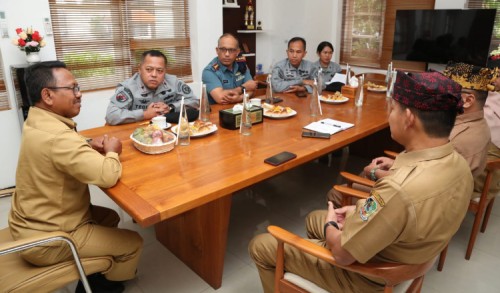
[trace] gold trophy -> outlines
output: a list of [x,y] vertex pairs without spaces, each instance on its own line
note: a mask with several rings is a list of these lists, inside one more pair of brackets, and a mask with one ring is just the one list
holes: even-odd
[[245,11],[245,25],[247,30],[253,30],[255,29],[254,20],[254,11],[253,4],[252,0],[249,0],[246,6]]

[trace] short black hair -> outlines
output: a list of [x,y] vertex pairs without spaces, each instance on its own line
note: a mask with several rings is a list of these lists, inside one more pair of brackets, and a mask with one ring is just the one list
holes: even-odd
[[238,49],[239,47],[239,41],[237,37],[231,33],[224,33],[224,34],[220,36],[217,43],[218,43],[217,46],[219,46],[219,43],[221,39],[226,37],[230,37],[236,40]]
[[167,59],[166,57],[161,51],[157,50],[150,50],[143,52],[141,56],[141,64],[142,64],[147,56],[157,57],[161,57],[164,59],[165,65],[166,67],[167,65]]
[[332,53],[334,50],[333,46],[330,42],[324,41],[322,42],[318,45],[316,53],[317,51],[318,55],[325,47],[330,47],[328,48],[332,49]]
[[41,100],[41,92],[44,88],[51,87],[55,87],[57,81],[54,76],[53,71],[56,68],[67,68],[65,63],[61,61],[46,61],[37,63],[28,67],[25,72],[24,77],[25,82],[28,93],[29,99],[32,107]]
[[288,44],[288,48],[289,48],[291,43],[298,42],[302,42],[304,47],[304,50],[306,50],[306,42],[304,38],[300,37],[293,37],[293,38],[289,40]]
[[436,111],[425,111],[410,107],[398,102],[403,110],[408,109],[416,116],[417,116],[422,123],[425,132],[429,137],[438,138],[448,138],[454,126],[457,114],[457,110],[455,109]]
[[476,101],[480,107],[481,108],[483,108],[485,104],[486,100],[488,96],[488,92],[487,91],[468,89],[464,89],[462,90],[469,91],[475,96],[476,100]]

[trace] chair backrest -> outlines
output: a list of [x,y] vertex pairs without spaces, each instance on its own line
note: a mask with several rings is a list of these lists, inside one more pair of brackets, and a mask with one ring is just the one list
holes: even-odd
[[364,81],[365,83],[370,82],[372,82],[376,84],[384,84],[385,82],[386,76],[385,74],[377,73],[360,73],[362,74],[357,74],[356,77],[358,78],[362,75],[364,74]]
[[266,94],[267,82],[267,80],[268,74],[258,74],[254,76],[254,80],[258,82],[257,88],[254,92],[254,96],[262,96]]
[[341,265],[336,263],[335,259],[330,250],[326,248],[319,246],[277,226],[269,226],[268,230],[278,241],[275,282],[275,292],[308,292],[284,279],[284,264],[285,260],[284,247],[284,243],[316,257],[342,269],[372,277],[380,278],[385,281],[385,292],[392,292],[394,287],[407,281],[413,281],[406,292],[419,292],[422,285],[424,275],[433,265],[436,259],[434,258],[422,264],[407,264],[385,263],[371,263],[361,264],[356,262],[350,265]]
[[106,257],[79,258],[76,249],[72,250],[74,257],[79,259],[83,268],[81,273],[77,267],[77,263],[73,260],[43,267],[37,267],[23,260],[18,251],[26,249],[35,246],[40,242],[46,243],[52,241],[63,241],[70,244],[61,238],[71,241],[70,235],[60,232],[45,233],[39,237],[36,236],[29,239],[14,241],[11,236],[9,228],[0,230],[0,292],[51,292],[79,279],[86,279],[84,275],[89,275],[94,273],[107,271],[113,266],[113,258],[105,256]]

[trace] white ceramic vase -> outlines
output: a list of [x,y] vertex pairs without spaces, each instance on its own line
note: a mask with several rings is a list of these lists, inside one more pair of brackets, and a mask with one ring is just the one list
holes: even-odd
[[41,61],[39,54],[39,52],[26,52],[26,59],[29,64],[32,64],[37,63]]

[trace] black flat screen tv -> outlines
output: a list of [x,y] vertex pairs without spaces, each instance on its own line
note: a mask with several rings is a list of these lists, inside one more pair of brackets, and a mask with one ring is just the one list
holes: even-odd
[[430,63],[445,64],[449,61],[462,62],[482,66],[486,66],[494,23],[496,13],[496,9],[473,9],[469,10],[397,10],[396,15],[394,40],[392,56],[393,60],[416,61]]

